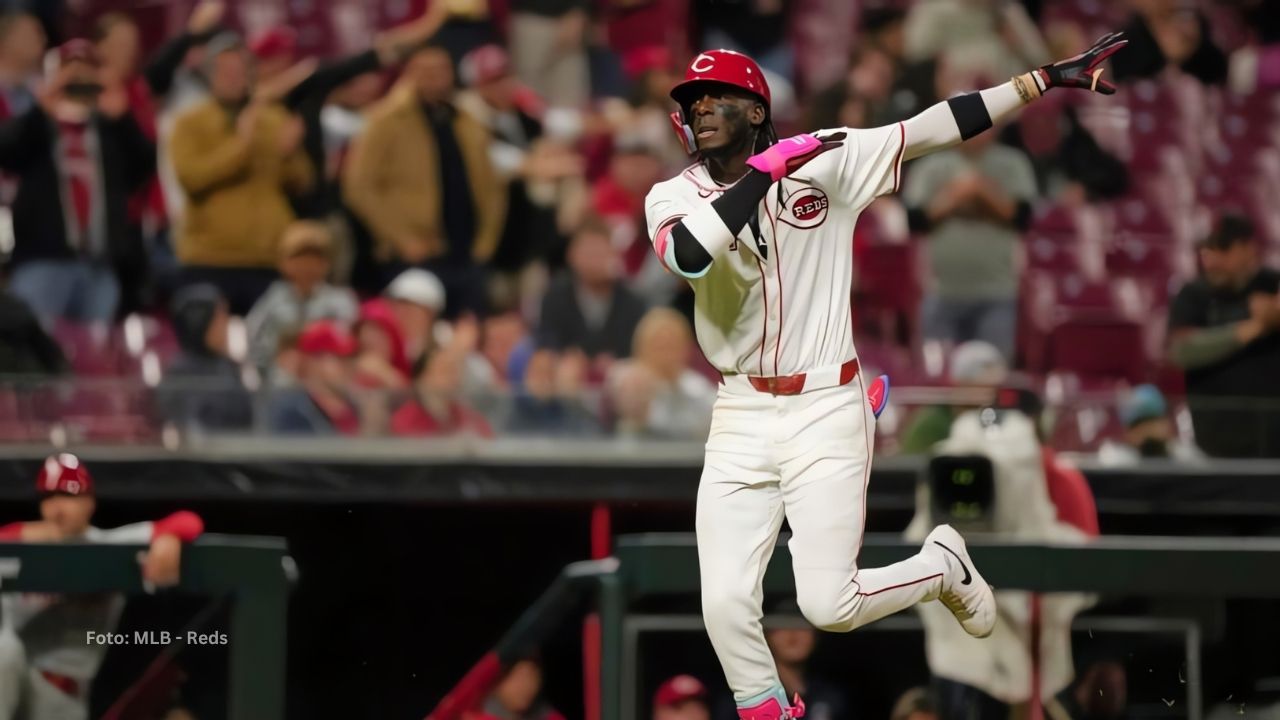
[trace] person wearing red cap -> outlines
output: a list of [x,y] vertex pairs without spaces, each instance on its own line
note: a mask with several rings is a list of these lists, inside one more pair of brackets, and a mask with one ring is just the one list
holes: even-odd
[[884,568],[858,568],[857,561],[865,526],[866,496],[876,419],[888,400],[888,378],[865,383],[852,337],[852,239],[859,214],[878,197],[898,190],[903,162],[972,138],[1056,86],[1113,94],[1116,87],[1101,79],[1101,63],[1124,46],[1123,36],[1111,33],[1080,55],[1015,77],[1001,86],[954,97],[896,125],[868,129],[840,128],[778,140],[772,124],[770,88],[759,65],[741,53],[714,49],[697,54],[670,95],[679,107],[671,121],[696,162],[673,179],[654,185],[645,202],[649,234],[660,261],[694,288],[697,337],[707,358],[723,376],[707,445],[696,516],[704,620],[743,720],[773,720],[803,716],[802,700],[788,698],[761,628],[762,578],[784,518],[788,520],[798,605],[808,621],[821,630],[845,632],[922,602],[939,600],[969,636],[986,637],[995,624],[994,596],[969,558],[962,535],[946,524],[932,530],[917,555]]
[[349,396],[352,380],[352,359],[359,347],[345,328],[327,319],[310,323],[298,337],[297,350],[299,355],[297,385],[274,392],[270,398],[269,423],[273,431],[282,434],[306,435],[357,434],[361,427],[361,419]]
[[58,67],[37,105],[0,125],[0,165],[21,180],[12,206],[14,239],[10,290],[28,303],[45,323],[61,318],[107,322],[114,318],[121,294],[118,272],[122,266],[144,262],[143,248],[128,220],[128,196],[148,179],[154,171],[155,149],[128,112],[128,98],[119,87],[105,91],[99,79],[99,61],[93,45],[85,40],[71,40],[57,50]]
[[[53,594],[0,594],[4,626],[0,633],[0,718],[14,718],[20,701],[28,718],[88,718],[89,690],[108,645],[89,642],[84,638],[113,631],[124,605],[123,597],[117,594],[69,599]],[[203,532],[203,520],[192,511],[178,511],[158,521],[136,523],[112,529],[99,529],[90,523],[96,507],[94,480],[82,462],[73,454],[62,453],[46,458],[37,475],[35,488],[40,497],[40,521],[11,523],[0,528],[0,542],[60,542],[150,545],[141,562],[141,578],[145,587],[175,586],[180,578],[182,545],[196,540]]]
[[686,674],[681,674],[668,679],[661,684],[656,691],[653,700],[653,720],[711,720],[708,704],[708,695],[705,685],[696,677]]

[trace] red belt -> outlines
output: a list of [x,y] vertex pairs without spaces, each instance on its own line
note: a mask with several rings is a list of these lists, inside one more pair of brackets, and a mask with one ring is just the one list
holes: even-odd
[[79,693],[80,685],[78,681],[72,678],[45,670],[40,670],[41,676],[51,685],[68,695],[74,697],[78,697]]
[[[804,390],[807,377],[806,372],[789,376],[762,377],[749,376],[748,379],[753,387],[759,392],[785,396],[801,394]],[[859,360],[855,358],[841,365],[840,372],[839,385],[848,384],[859,372]]]

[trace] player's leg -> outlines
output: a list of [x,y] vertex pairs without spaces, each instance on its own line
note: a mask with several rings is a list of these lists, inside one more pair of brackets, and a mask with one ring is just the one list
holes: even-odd
[[761,398],[740,397],[723,387],[715,410],[697,502],[696,528],[700,566],[703,615],[708,634],[739,708],[747,708],[776,696],[787,705],[762,628],[762,577],[773,551],[782,520],[782,502],[769,444],[758,439],[769,419],[763,411]]
[[21,640],[13,633],[8,631],[0,631],[0,720],[15,720],[23,694],[23,689],[27,681],[28,668],[24,647]]
[[856,565],[865,523],[865,495],[874,443],[874,418],[860,376],[845,386],[807,393],[788,399],[788,436],[780,464],[785,508],[792,532],[789,547],[792,555],[798,603],[807,620],[823,630],[847,631],[939,595],[947,561],[933,553],[922,553],[888,567],[860,570]]

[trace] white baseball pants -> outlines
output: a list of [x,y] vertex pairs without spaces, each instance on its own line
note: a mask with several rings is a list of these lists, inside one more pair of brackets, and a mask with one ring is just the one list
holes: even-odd
[[87,689],[83,690],[80,695],[71,696],[48,682],[38,670],[29,666],[22,641],[10,631],[0,632],[0,720],[86,720],[89,716]]
[[784,397],[756,391],[743,376],[726,377],[716,401],[698,497],[696,526],[701,574],[703,616],[708,633],[738,705],[746,708],[782,691],[762,627],[762,579],[785,515],[793,533],[788,545],[792,555],[798,606],[808,621],[820,629],[842,633],[938,596],[946,561],[924,553],[884,568],[859,570],[856,563],[864,531],[866,490],[873,448],[875,419],[860,374],[847,384]]

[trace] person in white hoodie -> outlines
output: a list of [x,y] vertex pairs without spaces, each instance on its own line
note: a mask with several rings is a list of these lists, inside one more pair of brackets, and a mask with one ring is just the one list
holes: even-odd
[[[1021,412],[986,408],[967,412],[957,418],[948,438],[937,447],[931,467],[939,479],[917,487],[916,514],[904,534],[907,541],[921,541],[936,524],[949,522],[974,543],[987,539],[1079,545],[1089,540],[1082,531],[1058,518],[1046,484],[1040,447],[1032,422]],[[972,720],[1007,719],[1012,706],[1025,706],[1032,700],[1033,666],[1031,642],[1034,615],[1039,615],[1039,696],[1046,708],[1053,709],[1055,696],[1069,686],[1074,677],[1070,632],[1075,615],[1095,602],[1091,595],[1075,593],[1041,594],[1037,612],[1032,593],[1018,590],[996,590],[997,620],[992,636],[980,642],[958,627],[946,609],[934,603],[917,606],[925,629],[927,658],[934,682],[941,717],[964,717]],[[968,465],[961,487],[966,494],[983,487],[983,479],[973,482],[972,456],[990,460],[990,495],[942,497],[953,477],[951,471]],[[984,507],[975,513],[974,502]]]

